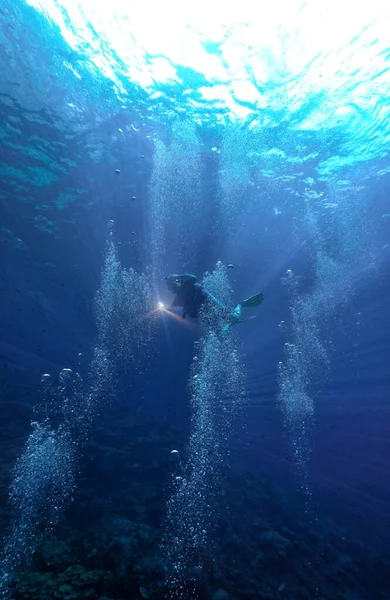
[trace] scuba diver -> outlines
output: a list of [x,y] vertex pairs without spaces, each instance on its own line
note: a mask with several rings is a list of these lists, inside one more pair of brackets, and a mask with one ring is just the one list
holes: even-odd
[[182,316],[184,320],[188,314],[191,318],[197,318],[200,312],[203,307],[209,305],[225,322],[223,329],[223,333],[227,333],[231,325],[246,321],[255,317],[250,317],[247,319],[242,319],[242,308],[253,308],[259,306],[263,300],[263,295],[261,292],[249,298],[238,303],[232,311],[227,308],[216,298],[204,288],[201,284],[197,283],[196,276],[189,274],[172,274],[166,278],[168,290],[175,295],[171,305],[165,309],[171,311],[175,307],[180,307],[183,309]]

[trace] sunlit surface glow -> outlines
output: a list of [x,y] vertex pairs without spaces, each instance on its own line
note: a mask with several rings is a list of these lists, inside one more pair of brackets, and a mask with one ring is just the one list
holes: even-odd
[[162,302],[158,302],[158,308],[160,309],[164,309],[164,303]]
[[69,47],[70,56],[63,63],[75,85],[80,86],[88,73],[110,81],[123,108],[130,104],[139,108],[145,118],[165,120],[168,115],[184,114],[195,123],[217,124],[231,120],[250,120],[253,128],[281,127],[288,130],[280,138],[277,159],[287,167],[295,168],[312,159],[314,155],[301,144],[298,156],[288,156],[292,148],[285,148],[284,140],[310,130],[322,135],[337,129],[343,136],[343,145],[333,149],[333,157],[317,167],[321,176],[326,179],[340,169],[373,159],[386,158],[390,144],[390,50],[389,46],[390,10],[388,0],[357,3],[352,0],[277,0],[271,3],[248,0],[232,3],[223,1],[189,3],[178,0],[101,1],[91,0],[25,0],[58,28]]
[[[389,74],[385,63],[389,60],[388,35],[390,28],[390,8],[387,0],[358,3],[351,0],[338,1],[334,0],[282,0],[262,4],[255,0],[230,4],[224,1],[184,3],[180,0],[163,2],[152,0],[129,2],[122,0],[107,2],[92,0],[26,0],[58,26],[69,45],[86,57],[108,77],[119,84],[122,74],[152,92],[159,83],[178,84],[188,95],[188,103],[211,101],[241,116],[268,106],[272,98],[276,108],[292,103],[295,109],[305,102],[307,94],[324,93],[328,104],[327,115],[313,109],[307,116],[305,126],[320,126],[324,120],[359,118],[359,109],[365,111],[376,105],[379,97],[389,91]],[[190,71],[187,80],[179,70],[184,66],[204,79],[194,96]],[[338,101],[344,97],[341,107]],[[375,86],[372,79],[375,73]]]

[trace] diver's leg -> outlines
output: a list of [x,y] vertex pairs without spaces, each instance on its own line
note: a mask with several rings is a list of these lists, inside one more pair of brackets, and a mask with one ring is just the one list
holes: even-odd
[[242,307],[241,303],[238,303],[230,314],[229,319],[230,324],[240,323],[242,316]]
[[215,316],[219,316],[217,317],[225,319],[228,317],[229,313],[228,309],[214,296],[208,292],[209,291],[204,290],[204,294],[209,305]]
[[222,336],[225,336],[229,331],[231,326],[238,323],[242,322],[241,316],[242,308],[240,304],[237,304],[236,306],[227,317],[227,321],[225,323],[222,328]]
[[214,296],[209,292],[206,290],[204,290],[204,293],[206,296],[211,305],[212,305],[219,310],[223,311],[224,309],[226,312],[226,307]]

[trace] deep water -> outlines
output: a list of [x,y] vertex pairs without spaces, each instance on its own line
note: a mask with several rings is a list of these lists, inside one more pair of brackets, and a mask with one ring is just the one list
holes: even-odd
[[[231,50],[253,33],[248,5],[243,5],[241,23],[205,41],[200,32],[202,18],[177,37],[180,60],[141,45],[142,19],[136,11],[129,21],[117,3],[99,19],[75,3],[27,2],[0,2],[0,298],[0,535],[0,597],[4,600],[83,600],[173,599],[208,600],[387,600],[390,596],[390,407],[389,403],[390,317],[390,167],[388,144],[390,81],[389,52],[378,24],[390,19],[389,11],[356,19],[344,24],[348,41],[337,51],[322,48],[298,68],[291,57],[305,38],[304,15],[318,25],[314,3],[304,3],[298,18],[286,13],[295,38],[268,16],[269,37],[241,50],[241,72]],[[172,300],[164,278],[172,273],[194,273],[205,288],[232,310],[237,302],[262,291],[265,301],[242,316],[255,317],[221,334],[224,323],[215,307],[204,307],[197,320],[158,307]],[[174,46],[175,34],[153,1],[148,7]],[[200,66],[201,52],[207,53],[203,73]],[[355,72],[355,56],[361,60],[360,73]],[[331,38],[342,44],[340,29]]]

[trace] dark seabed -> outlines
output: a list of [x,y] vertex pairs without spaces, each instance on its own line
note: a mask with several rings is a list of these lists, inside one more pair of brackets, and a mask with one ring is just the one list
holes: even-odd
[[[261,13],[259,3],[245,1],[239,5],[168,2],[101,3],[84,0],[0,1],[0,245],[0,386],[2,409],[0,413],[0,599],[5,600],[168,600],[388,600],[390,596],[390,167],[389,146],[390,114],[390,10],[378,0],[359,7],[353,2],[278,0]],[[167,310],[173,299],[165,277],[190,272],[225,308],[205,300],[197,319],[190,316],[192,304]],[[243,324],[227,326],[234,305],[262,291],[262,305],[242,309]]]

